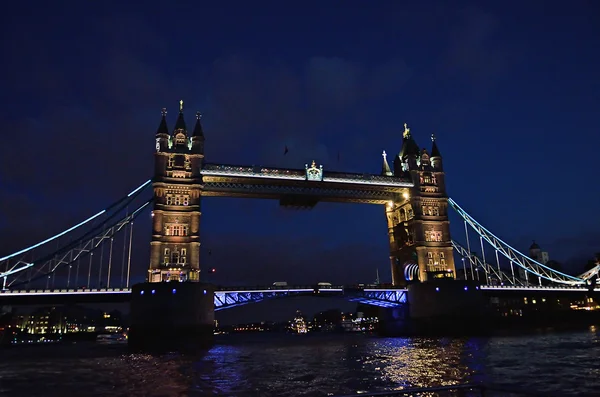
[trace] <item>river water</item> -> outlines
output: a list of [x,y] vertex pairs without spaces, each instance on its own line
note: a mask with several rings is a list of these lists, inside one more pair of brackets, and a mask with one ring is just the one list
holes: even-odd
[[290,335],[270,334],[221,336],[214,347],[206,352],[194,355],[170,354],[156,356],[140,354],[128,354],[125,346],[105,346],[89,343],[70,345],[36,346],[0,350],[0,396],[58,396],[64,397],[127,396],[282,396],[319,396],[399,389],[409,386],[447,385],[473,381],[530,388],[543,392],[553,392],[565,396],[600,395],[600,330],[592,327],[583,332],[563,333],[541,333],[527,336],[466,339],[383,338],[365,335]]

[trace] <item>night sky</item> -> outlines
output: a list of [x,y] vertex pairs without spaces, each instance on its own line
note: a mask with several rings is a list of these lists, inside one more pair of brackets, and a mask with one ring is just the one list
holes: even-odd
[[[600,5],[593,1],[453,2],[360,1],[328,2],[221,1],[217,2],[144,2],[144,6],[106,1],[101,8],[91,8],[86,2],[10,3],[2,21],[2,78],[0,118],[3,142],[0,154],[0,254],[6,254],[41,240],[97,212],[152,176],[154,140],[162,106],[168,108],[168,127],[173,128],[180,99],[184,99],[188,126],[193,125],[195,111],[202,110],[208,162],[300,168],[314,159],[327,170],[380,173],[382,149],[391,155],[400,151],[403,123],[407,122],[419,146],[430,148],[430,134],[435,133],[445,162],[448,194],[485,226],[517,248],[526,250],[534,238],[554,259],[572,264],[572,273],[581,273],[584,261],[600,250],[598,160],[600,145]],[[312,212],[280,209],[277,201],[209,198],[204,201],[202,218],[203,266],[216,266],[215,283],[254,284],[285,280],[292,283],[373,281],[378,267],[383,280],[390,278],[387,236],[382,206],[320,203]],[[141,280],[148,265],[150,224],[148,213],[137,230],[134,269]],[[454,237],[461,240],[462,225],[452,218]]]

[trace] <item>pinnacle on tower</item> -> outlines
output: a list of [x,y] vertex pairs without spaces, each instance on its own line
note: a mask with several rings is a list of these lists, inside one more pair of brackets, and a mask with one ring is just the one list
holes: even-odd
[[381,174],[387,176],[393,176],[393,174],[391,170],[387,161],[387,155],[385,151],[382,152],[383,160],[382,170]]
[[403,144],[399,156],[401,158],[411,155],[412,156],[419,156],[420,152],[419,146],[416,143],[410,132],[410,127],[409,129],[407,123],[404,123]]
[[202,126],[200,121],[202,116],[199,110],[196,114],[196,123],[193,132],[192,136],[195,137],[202,138],[203,140],[204,136]]
[[441,154],[436,143],[435,133],[431,135],[432,143],[431,157],[441,157]]
[[180,108],[178,117],[175,126],[174,131],[180,130],[187,131],[186,125],[184,120],[183,109],[183,100],[180,100]]
[[163,134],[169,135],[167,124],[166,121],[166,116],[167,112],[166,108],[163,108],[161,112],[162,116],[159,126],[157,130],[156,135]]

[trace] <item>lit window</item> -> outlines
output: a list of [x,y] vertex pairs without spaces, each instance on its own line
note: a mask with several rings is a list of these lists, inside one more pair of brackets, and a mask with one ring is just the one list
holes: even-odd
[[188,227],[187,225],[175,224],[167,224],[165,228],[165,234],[169,236],[187,236],[188,234]]
[[167,256],[170,254],[170,250],[169,248],[165,248],[164,251],[164,255]]
[[428,258],[433,258],[433,253],[432,252],[428,252]]
[[171,195],[167,195],[166,198],[166,204],[169,205],[173,205],[173,196]]
[[171,155],[168,159],[168,167],[173,167],[175,162],[173,155],[172,157]]
[[440,258],[445,258],[445,256],[443,252],[442,252],[438,255],[440,255]]
[[186,248],[182,248],[181,251],[181,255],[183,256],[187,255],[187,250]]

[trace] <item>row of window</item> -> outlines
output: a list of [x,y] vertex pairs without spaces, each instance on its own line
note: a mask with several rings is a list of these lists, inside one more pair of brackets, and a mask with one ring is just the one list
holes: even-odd
[[442,266],[446,265],[445,258],[445,254],[442,252],[439,253],[435,252],[428,252],[428,265],[433,266],[437,265]]
[[[174,167],[175,165],[175,158],[174,156],[170,156],[168,159],[168,167]],[[186,169],[190,169],[191,167],[191,162],[189,158],[189,157],[186,156],[184,162],[184,166]]]
[[425,233],[425,241],[432,242],[441,242],[442,240],[442,232],[440,231],[426,230]]
[[422,206],[422,211],[423,215],[430,216],[439,216],[440,214],[439,208],[436,206]]
[[187,236],[189,231],[188,225],[184,224],[166,224],[165,227],[165,235],[170,236]]
[[175,250],[171,251],[169,248],[165,248],[164,253],[163,264],[183,264],[187,263],[187,250],[184,248],[181,249],[181,251]]
[[166,197],[166,204],[168,205],[185,206],[189,205],[190,196],[186,194],[167,194]]
[[435,184],[437,183],[436,179],[434,175],[430,175],[426,174],[420,177],[420,180],[421,184]]

